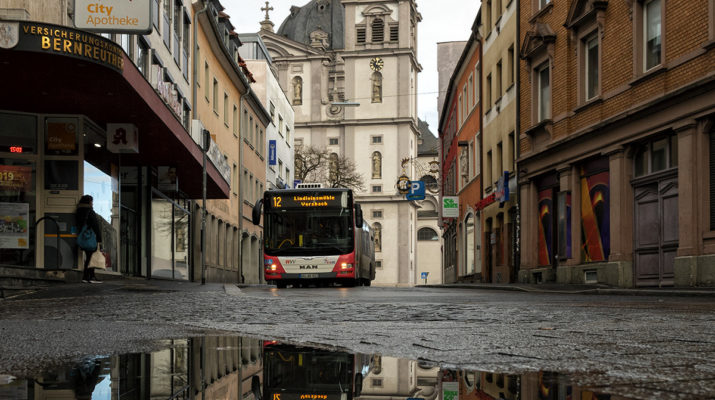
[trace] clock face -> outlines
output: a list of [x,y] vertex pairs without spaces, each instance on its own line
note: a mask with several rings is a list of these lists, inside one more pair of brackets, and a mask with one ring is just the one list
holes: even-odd
[[370,68],[374,71],[379,71],[383,68],[384,62],[381,58],[377,57],[370,60]]

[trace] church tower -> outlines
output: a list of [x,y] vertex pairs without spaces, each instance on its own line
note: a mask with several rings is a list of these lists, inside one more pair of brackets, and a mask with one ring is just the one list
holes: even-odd
[[417,58],[417,26],[421,19],[415,0],[376,1],[372,0],[313,0],[301,7],[292,7],[291,12],[276,33],[264,28],[260,33],[275,63],[280,82],[295,109],[295,145],[319,147],[352,160],[363,179],[365,190],[356,193],[356,200],[362,204],[365,219],[376,231],[376,285],[411,286],[418,282],[416,239],[417,205],[398,192],[396,184],[402,174],[414,180],[419,179],[413,166],[418,154],[419,135],[417,113],[417,74],[422,70]]

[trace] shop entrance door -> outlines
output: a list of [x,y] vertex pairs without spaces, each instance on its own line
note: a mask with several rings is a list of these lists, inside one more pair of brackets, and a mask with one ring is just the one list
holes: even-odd
[[635,246],[635,270],[637,286],[670,286],[674,284],[673,266],[678,244],[678,191],[677,176],[670,175],[644,183],[640,183],[634,187],[635,199],[635,225],[634,230]]

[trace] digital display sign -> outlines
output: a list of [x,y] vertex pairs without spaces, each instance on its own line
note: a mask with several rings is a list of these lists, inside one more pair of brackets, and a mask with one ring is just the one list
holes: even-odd
[[313,193],[311,194],[303,193],[297,194],[281,194],[269,195],[268,202],[268,206],[275,209],[290,209],[313,208],[339,208],[347,206],[343,200],[345,193],[339,193],[321,194]]

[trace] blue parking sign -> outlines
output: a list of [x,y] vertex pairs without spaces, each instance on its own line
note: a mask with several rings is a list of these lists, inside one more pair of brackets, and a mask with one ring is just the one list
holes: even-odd
[[410,192],[406,196],[407,200],[424,200],[425,196],[425,185],[423,181],[410,181]]

